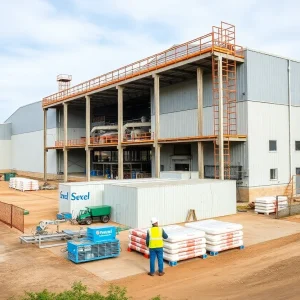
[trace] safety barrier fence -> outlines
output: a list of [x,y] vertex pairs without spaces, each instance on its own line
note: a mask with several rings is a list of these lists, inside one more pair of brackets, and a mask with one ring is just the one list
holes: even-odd
[[24,209],[14,205],[3,202],[0,201],[0,221],[5,224],[11,227],[11,228],[15,228],[24,233]]

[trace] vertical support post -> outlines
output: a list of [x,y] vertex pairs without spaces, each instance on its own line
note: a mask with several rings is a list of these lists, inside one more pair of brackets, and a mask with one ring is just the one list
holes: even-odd
[[219,96],[219,113],[218,117],[219,121],[219,129],[218,133],[219,133],[218,139],[219,149],[219,178],[220,180],[224,180],[224,140],[223,111],[223,71],[222,60],[222,56],[218,55],[218,68]]
[[156,178],[160,178],[160,146],[158,142],[160,131],[160,88],[159,75],[155,74],[153,75],[154,81],[154,96],[155,116],[155,134],[154,138],[155,158],[155,176]]
[[[203,136],[203,71],[201,68],[197,68],[197,92],[198,112],[198,136]],[[198,166],[199,178],[202,179],[204,178],[204,143],[200,141],[199,143],[198,141]]]
[[47,113],[48,109],[44,109],[44,181],[46,184],[47,180],[47,148],[46,150],[47,146]]
[[292,147],[293,149],[292,140],[292,132],[291,121],[292,123],[291,116],[291,64],[289,59],[288,61],[288,118],[289,124],[288,128],[289,142],[289,170],[290,176],[288,177],[292,178],[293,174],[293,154]]
[[85,96],[86,102],[86,143],[85,147],[86,155],[86,181],[90,181],[90,151],[89,147],[90,139],[90,98],[89,96]]
[[120,86],[117,86],[118,94],[118,179],[122,179],[124,178],[123,169],[123,150],[122,146],[123,136],[123,93],[124,87]]
[[68,180],[68,155],[67,151],[68,131],[68,103],[64,103],[63,105],[64,111],[63,115],[64,119],[64,147],[63,152],[64,150],[64,182],[67,182]]

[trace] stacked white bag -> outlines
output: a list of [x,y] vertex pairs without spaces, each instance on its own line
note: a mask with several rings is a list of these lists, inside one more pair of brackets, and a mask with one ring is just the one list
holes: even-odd
[[146,256],[150,255],[149,254],[149,250],[146,245],[147,229],[130,229],[129,232],[129,238],[128,251],[131,251],[131,249],[144,254]]
[[206,244],[206,250],[210,252],[211,255],[215,255],[219,252],[230,249],[239,247],[243,248],[244,243],[243,240],[243,226],[240,224],[231,223],[214,220],[205,220],[203,221],[199,221],[185,224],[186,227],[191,228],[197,229],[205,232]]
[[[276,197],[260,197],[255,199],[255,212],[258,213],[263,213],[268,215],[271,213],[275,213],[276,211]],[[286,196],[278,196],[278,209],[279,211],[288,207],[288,200]]]
[[164,259],[170,262],[177,262],[179,261],[202,256],[206,259],[206,245],[205,232],[198,230],[177,225],[163,227],[169,238],[164,241]]
[[11,178],[9,183],[9,187],[15,189],[22,191],[32,191],[39,190],[39,185],[37,180],[25,179],[27,178],[14,177],[16,178]]
[[[175,262],[187,259],[201,256],[206,257],[206,244],[205,233],[201,231],[177,225],[170,225],[163,227],[169,238],[164,241],[164,259],[171,262]],[[131,229],[129,232],[129,241],[128,248],[129,252],[131,249],[136,251],[142,253],[147,256],[149,255],[149,250],[146,245],[147,230],[150,228],[144,229]]]

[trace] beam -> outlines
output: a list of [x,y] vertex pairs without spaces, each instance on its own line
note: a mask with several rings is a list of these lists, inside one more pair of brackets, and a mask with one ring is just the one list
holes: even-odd
[[44,181],[46,184],[47,180],[47,113],[48,109],[44,109]]
[[155,157],[155,176],[156,178],[160,178],[160,146],[158,143],[160,131],[160,98],[159,100],[160,94],[160,88],[159,79],[160,79],[159,75],[155,74],[154,76],[153,74],[154,82],[154,96],[155,116],[155,133],[154,137]]
[[68,103],[64,103],[63,105],[64,111],[63,115],[64,119],[64,150],[63,148],[64,154],[64,182],[67,182],[68,180],[68,155],[66,145],[67,147],[68,133]]
[[[203,136],[203,71],[201,68],[197,68],[197,92],[198,112],[198,134],[199,136]],[[198,166],[199,178],[202,179],[204,178],[204,143],[200,141],[198,143]]]
[[85,147],[86,155],[86,181],[90,182],[90,151],[89,147],[90,141],[90,123],[91,125],[90,118],[90,110],[91,112],[90,105],[90,96],[85,96],[86,102],[86,143]]
[[124,87],[122,86],[117,86],[118,94],[118,179],[123,179],[124,175],[123,174],[123,149],[122,145],[123,139],[123,93]]
[[219,113],[218,117],[219,127],[218,135],[219,153],[219,178],[220,180],[224,180],[224,140],[223,111],[223,81],[222,70],[223,72],[222,65],[222,56],[218,56],[218,73],[219,79],[218,77],[219,85]]

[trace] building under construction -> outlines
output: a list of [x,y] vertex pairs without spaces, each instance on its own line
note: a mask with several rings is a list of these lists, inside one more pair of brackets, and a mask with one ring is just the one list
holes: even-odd
[[[239,197],[244,201],[260,195],[274,195],[283,193],[292,176],[300,173],[300,133],[297,129],[297,122],[300,118],[300,90],[298,82],[300,78],[300,62],[241,47],[235,43],[235,26],[222,22],[220,27],[213,27],[210,33],[108,73],[74,86],[70,84],[72,78],[68,75],[59,75],[57,79],[59,86],[58,92],[43,99],[42,106],[44,113],[44,150],[44,179],[53,174],[62,174],[64,182],[74,173],[85,174],[87,181],[91,180],[91,176],[104,176],[112,178],[160,177],[160,171],[198,171],[201,178],[235,179],[239,188]],[[2,131],[11,130],[11,139],[13,139],[14,115],[2,127]],[[19,170],[19,166],[13,163],[12,156],[10,167]],[[4,128],[11,125],[12,129]]]

